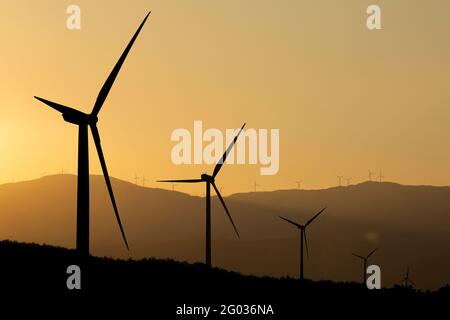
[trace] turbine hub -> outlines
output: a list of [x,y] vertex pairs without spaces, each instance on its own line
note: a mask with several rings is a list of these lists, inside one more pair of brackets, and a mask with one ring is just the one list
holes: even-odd
[[214,183],[214,179],[213,177],[209,175],[204,173],[204,174],[201,175],[201,179],[204,181],[212,183],[213,181]]
[[97,115],[93,116],[94,115],[90,115],[89,119],[89,123],[92,124],[96,124],[98,122],[98,118]]

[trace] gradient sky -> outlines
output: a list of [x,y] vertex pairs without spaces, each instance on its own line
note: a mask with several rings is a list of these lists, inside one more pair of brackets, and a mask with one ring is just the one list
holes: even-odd
[[[202,120],[205,128],[238,128],[245,120],[249,128],[280,128],[280,170],[276,176],[259,176],[260,165],[225,166],[217,179],[225,194],[251,190],[254,180],[265,190],[295,187],[294,180],[303,180],[304,188],[320,188],[337,185],[337,173],[352,178],[354,183],[367,180],[367,170],[382,171],[387,180],[408,184],[450,185],[450,89],[450,1],[417,1],[410,0],[382,1],[347,0],[343,1],[188,0],[184,1],[49,1],[2,0],[0,15],[1,44],[0,83],[0,183],[31,179],[61,171],[77,173],[77,127],[63,121],[59,114],[32,98],[37,95],[90,112],[101,86],[147,11],[152,9],[152,14],[131,51],[100,113],[99,128],[110,175],[132,182],[135,173],[146,176],[148,186],[160,186],[154,181],[161,178],[194,178],[204,171],[211,172],[212,165],[172,165],[170,153],[174,143],[170,141],[171,132],[178,127],[192,129],[194,120]],[[366,27],[366,7],[373,2],[381,6],[383,30],[369,31]],[[66,9],[69,4],[79,4],[82,15],[82,30],[70,32],[66,27]],[[90,173],[100,173],[99,163],[90,139]],[[177,186],[178,190],[198,194],[203,192],[202,186]]]

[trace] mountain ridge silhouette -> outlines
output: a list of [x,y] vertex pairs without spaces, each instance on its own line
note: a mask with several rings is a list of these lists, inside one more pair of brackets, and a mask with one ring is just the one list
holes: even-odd
[[[366,182],[358,185],[317,190],[279,190],[268,192],[237,193],[225,197],[234,220],[241,233],[241,240],[235,239],[232,228],[224,216],[217,198],[212,196],[213,263],[219,267],[245,274],[297,277],[299,241],[297,232],[278,220],[277,215],[282,214],[301,223],[321,207],[328,206],[327,211],[309,231],[310,258],[306,260],[305,276],[314,280],[327,279],[335,281],[360,281],[360,264],[350,254],[369,251],[376,247],[381,247],[370,262],[381,266],[383,286],[391,286],[399,282],[408,265],[419,288],[435,289],[450,282],[450,258],[448,251],[450,244],[450,187],[408,186],[386,182]],[[94,255],[122,258],[172,258],[179,261],[198,262],[204,260],[204,197],[194,196],[177,191],[143,187],[111,177],[131,250],[127,252],[121,240],[119,230],[115,224],[113,210],[107,198],[107,191],[101,176],[91,175],[91,247]],[[39,179],[0,185],[0,238],[28,242],[44,243],[71,248],[75,247],[76,199],[76,175],[50,175]]]

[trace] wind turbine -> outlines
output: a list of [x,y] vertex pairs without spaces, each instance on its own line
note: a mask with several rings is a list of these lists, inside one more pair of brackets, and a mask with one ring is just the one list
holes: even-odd
[[409,279],[409,267],[407,267],[407,269],[406,273],[405,278],[402,279],[401,282],[404,282],[404,286],[407,287],[411,286],[408,284],[411,284],[414,288],[415,286],[415,285],[413,281]]
[[145,186],[145,182],[148,180],[144,177],[146,176],[144,174],[142,178],[142,184],[144,188]]
[[382,178],[384,178],[384,177],[381,172],[380,172],[378,176],[380,184],[382,182]]
[[366,282],[366,278],[367,264],[368,258],[379,248],[376,248],[365,257],[352,253],[352,255],[361,259],[364,261],[363,268],[364,266],[363,275],[363,283],[365,286]]
[[101,145],[100,136],[97,127],[98,115],[117,76],[122,65],[148,17],[150,13],[149,11],[130,41],[111,72],[99,93],[91,113],[87,114],[72,108],[35,96],[35,98],[61,113],[65,121],[77,125],[79,129],[78,152],[78,170],[77,193],[77,224],[76,243],[77,251],[83,256],[89,256],[89,167],[88,144],[88,127],[90,127],[101,165],[104,177],[114,210],[116,219],[126,246],[129,249],[118,211],[109,176]]
[[254,192],[258,191],[257,190],[258,185],[259,186],[256,182],[255,180],[253,187],[254,185]]
[[172,191],[174,191],[176,184],[175,183],[171,183],[172,187]]
[[228,217],[239,239],[239,234],[226,205],[215,183],[215,179],[221,168],[225,162],[227,157],[237,140],[245,125],[245,122],[226,150],[222,157],[216,165],[212,175],[209,175],[205,173],[201,174],[200,179],[167,180],[160,180],[157,182],[182,183],[199,183],[206,182],[206,217],[205,252],[205,263],[209,268],[212,265],[211,260],[211,206],[210,208],[211,200],[211,195],[210,189],[212,185],[227,214]]
[[337,177],[339,181],[339,187],[342,186],[342,182],[341,184],[343,177],[343,176],[338,175]]
[[293,221],[288,219],[281,216],[279,216],[280,218],[297,227],[300,231],[300,279],[304,279],[304,272],[303,253],[303,239],[305,242],[307,254],[309,257],[309,253],[306,234],[306,227],[323,212],[326,208],[327,207],[325,207],[316,214],[303,225],[301,225]]
[[300,181],[295,181],[296,185],[297,183],[298,189],[301,189],[301,185],[302,181],[298,180]]
[[372,177],[374,173],[370,170],[368,170],[368,173],[369,181],[372,181]]
[[134,177],[135,185],[139,184],[138,183],[139,178],[136,173]]

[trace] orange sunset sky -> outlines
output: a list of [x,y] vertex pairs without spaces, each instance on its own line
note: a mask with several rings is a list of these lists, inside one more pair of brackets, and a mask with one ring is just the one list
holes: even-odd
[[[183,1],[60,1],[2,0],[0,14],[0,183],[39,178],[42,174],[77,173],[77,127],[65,122],[58,113],[32,98],[37,95],[90,113],[102,84],[148,10],[152,13],[123,66],[99,116],[99,128],[110,175],[131,182],[135,174],[147,177],[146,186],[172,188],[154,181],[163,178],[196,178],[203,172],[211,172],[214,167],[205,165],[173,165],[170,155],[175,143],[170,140],[171,132],[178,128],[193,129],[193,120],[202,120],[204,128],[238,128],[245,121],[248,128],[280,128],[280,169],[276,176],[260,176],[260,165],[231,165],[223,168],[218,178],[225,194],[250,191],[255,180],[265,190],[296,187],[294,181],[302,179],[304,188],[322,188],[337,185],[337,174],[352,178],[352,184],[366,180],[368,169],[383,173],[387,180],[407,184],[450,185],[450,139],[450,1],[415,1],[411,0],[381,1],[348,0],[342,1],[187,0]],[[382,30],[369,31],[366,26],[368,4],[379,4],[382,14]],[[66,8],[70,3],[81,7],[81,30],[68,30]],[[101,174],[100,166],[90,139],[90,173]],[[203,194],[203,186],[177,186],[177,190],[198,194]]]

